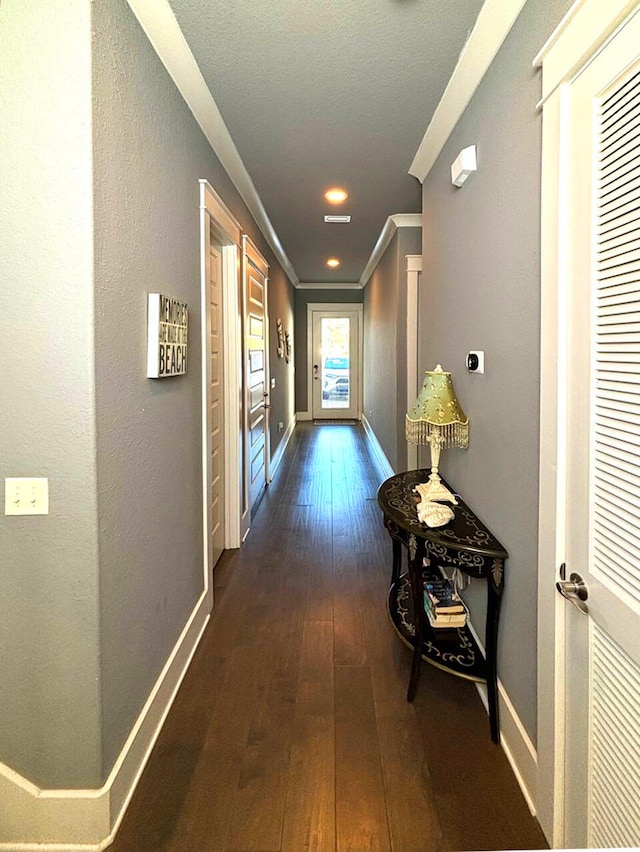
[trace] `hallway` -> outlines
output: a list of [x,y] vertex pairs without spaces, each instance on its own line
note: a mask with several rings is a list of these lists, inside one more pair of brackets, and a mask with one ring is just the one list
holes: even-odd
[[411,655],[394,634],[386,615],[385,598],[391,563],[391,545],[375,499],[379,481],[361,426],[300,424],[296,429],[278,471],[260,506],[243,549],[225,553],[216,571],[216,602],[213,614],[112,847],[113,852],[216,852],[224,850],[394,850],[398,852],[429,850],[533,849],[546,847],[542,832],[528,811],[502,749],[490,742],[487,716],[473,685],[425,665],[414,705],[405,702]]

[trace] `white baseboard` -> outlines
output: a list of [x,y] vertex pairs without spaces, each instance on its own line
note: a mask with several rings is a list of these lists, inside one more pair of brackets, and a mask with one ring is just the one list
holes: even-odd
[[[537,788],[537,752],[516,712],[502,683],[498,681],[500,728],[501,745],[510,764],[532,816],[536,817],[537,811],[535,792]],[[476,687],[487,712],[488,708],[487,692],[485,683],[477,683]]]
[[[538,769],[537,752],[526,731],[501,681],[498,678],[498,696],[501,745],[513,771],[532,816],[537,816],[536,793],[537,789]],[[482,683],[475,684],[484,707],[488,714],[488,701],[486,685]],[[484,647],[470,621],[469,627],[478,645],[484,654]]]
[[308,411],[302,412],[296,412],[296,415],[295,415],[297,422],[306,421],[311,421],[313,418],[312,413]]
[[270,467],[270,478],[272,480],[282,460],[284,453],[295,428],[297,420],[297,415],[294,414],[271,460]]
[[393,476],[395,472],[387,458],[369,422],[364,414],[361,414],[361,420],[370,444],[376,461],[383,480]]
[[48,790],[39,788],[11,768],[0,763],[0,852],[100,852],[112,843],[125,811],[141,775],[209,618],[207,594],[204,590],[152,690],[105,784],[99,789]]

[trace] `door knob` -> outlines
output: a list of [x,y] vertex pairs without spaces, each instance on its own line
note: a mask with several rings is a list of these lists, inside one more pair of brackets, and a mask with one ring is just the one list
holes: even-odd
[[[588,607],[586,603],[588,596],[588,588],[580,574],[573,572],[568,581],[563,579],[556,583],[556,588],[559,593],[573,604],[583,613],[588,613]],[[564,572],[561,567],[561,576],[564,577]]]

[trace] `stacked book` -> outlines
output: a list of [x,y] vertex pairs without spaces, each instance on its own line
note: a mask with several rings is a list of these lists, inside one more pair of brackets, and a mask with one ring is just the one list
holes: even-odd
[[456,628],[463,627],[466,623],[467,613],[465,605],[448,580],[444,578],[430,578],[424,582],[424,606],[431,626],[436,629],[447,628]]

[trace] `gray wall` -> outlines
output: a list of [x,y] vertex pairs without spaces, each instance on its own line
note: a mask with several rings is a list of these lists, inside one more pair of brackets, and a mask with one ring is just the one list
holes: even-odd
[[[124,0],[95,0],[93,73],[95,182],[97,445],[99,488],[103,739],[104,773],[109,771],[204,586],[202,573],[200,308],[198,178],[207,178],[270,263],[269,298],[279,315],[292,315],[293,290]],[[146,295],[157,290],[190,304],[190,364],[187,376],[159,381],[145,379]],[[293,414],[292,386],[279,364],[274,361],[272,452],[283,434],[277,432],[278,418],[288,423]]]
[[407,449],[404,430],[404,422],[407,409],[407,362],[406,319],[407,291],[406,254],[421,254],[421,228],[398,228],[364,290],[364,370],[363,410],[390,464],[396,472],[407,468]]
[[[423,279],[420,315],[422,332],[421,366],[431,368],[438,362],[452,372],[457,395],[470,420],[470,449],[444,451],[441,462],[442,472],[509,550],[499,650],[499,675],[530,737],[536,739],[536,640],[540,289],[540,191],[541,115],[534,108],[540,96],[540,78],[530,62],[570,5],[569,0],[529,0],[424,184],[423,195]],[[478,169],[459,190],[450,183],[450,165],[463,147],[477,144]],[[468,595],[475,626],[481,628],[484,620],[484,589],[475,581]],[[470,375],[464,367],[468,349],[485,350],[486,375]],[[420,460],[427,465],[427,453]]]
[[[268,296],[269,306],[269,344],[271,380],[275,379],[275,388],[270,391],[271,397],[270,423],[271,451],[272,457],[283,436],[284,432],[290,424],[295,415],[294,397],[295,393],[295,358],[297,342],[294,331],[294,296],[292,287],[279,265],[269,270]],[[277,350],[278,346],[277,319],[282,319],[283,330],[289,332],[292,348],[292,357],[288,365],[284,357],[278,359]],[[282,429],[279,428],[279,422],[283,424]]]
[[295,314],[294,318],[295,338],[294,360],[295,364],[295,411],[300,412],[307,412],[308,375],[307,332],[307,305],[315,303],[363,303],[363,291],[359,289],[328,289],[306,290],[296,289],[295,294]]
[[[200,324],[198,178],[207,178],[270,263],[269,299],[276,314],[293,321],[293,289],[134,18],[125,0],[73,0],[34,9],[32,4],[0,4],[0,149],[2,153],[0,296],[4,417],[0,417],[0,476],[44,476],[50,479],[50,515],[43,517],[0,517],[0,687],[0,760],[43,788],[94,788],[103,783],[202,590]],[[186,377],[156,381],[145,379],[146,294],[158,290],[190,303],[190,365]],[[278,445],[277,418],[289,422],[294,414],[292,368],[275,367],[273,451]]]
[[100,775],[99,660],[97,594],[97,529],[93,376],[90,25],[88,3],[3,3],[0,7],[0,188],[0,285],[2,408],[0,419],[0,476],[42,476],[50,478],[50,515],[12,518],[0,513],[0,760],[40,785],[63,786],[71,778],[77,787],[91,786]]

